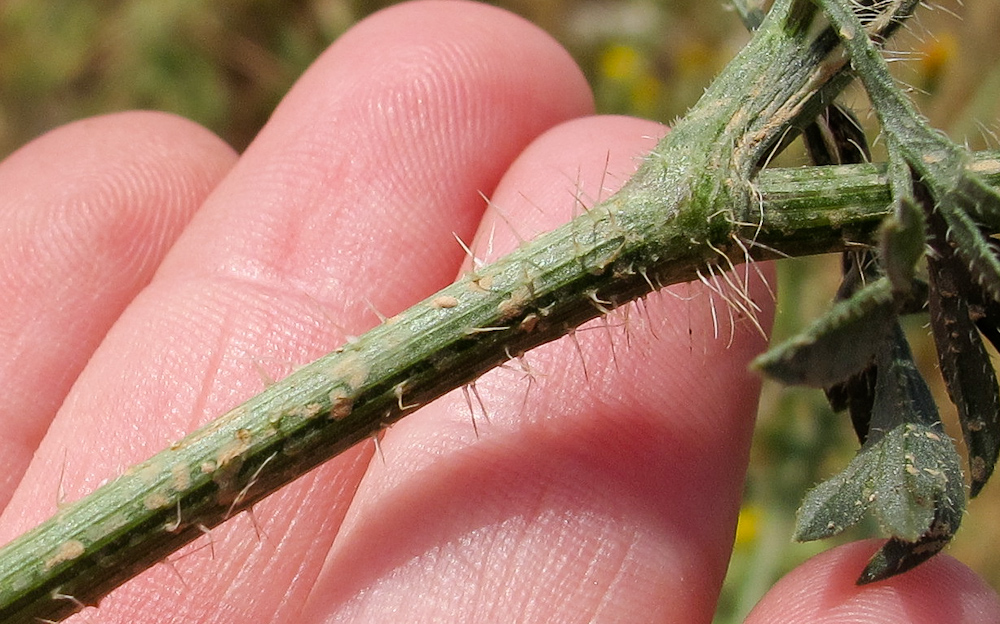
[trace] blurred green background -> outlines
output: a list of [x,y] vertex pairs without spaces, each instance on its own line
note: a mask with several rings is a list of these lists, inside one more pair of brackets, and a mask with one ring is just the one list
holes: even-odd
[[[293,0],[281,3],[261,0],[6,0],[0,3],[0,158],[52,127],[86,116],[137,107],[170,111],[204,124],[240,150],[248,144],[286,90],[319,53],[354,22],[393,2],[368,0]],[[591,80],[601,113],[626,113],[668,121],[683,114],[748,37],[735,13],[722,2],[699,0],[509,0],[493,3],[519,13],[549,31],[572,52]],[[716,622],[735,622],[779,576],[806,557],[830,546],[831,542],[803,545],[790,543],[795,508],[807,488],[845,465],[857,447],[845,416],[831,414],[819,392],[784,389],[768,384],[765,388],[736,548]],[[999,146],[994,134],[1000,114],[1000,7],[996,0],[947,0],[923,9],[908,31],[892,42],[894,67],[932,123],[976,148]],[[837,258],[810,258],[782,264],[776,338],[787,336],[825,308],[837,285]],[[949,553],[964,561],[1000,588],[1000,522],[1000,484],[993,484],[974,502]],[[937,366],[921,319],[915,319],[909,331],[931,380]],[[848,532],[850,540],[875,533],[870,526]],[[846,102],[863,107],[863,98],[856,93],[846,95]]]

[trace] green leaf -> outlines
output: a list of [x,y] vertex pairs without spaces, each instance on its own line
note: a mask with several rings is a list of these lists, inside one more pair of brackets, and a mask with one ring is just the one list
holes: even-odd
[[803,332],[755,359],[752,365],[766,374],[786,384],[828,387],[843,381],[866,367],[885,338],[896,318],[896,305],[888,279],[881,278],[861,288],[847,299],[837,302],[821,317],[815,321]]
[[[843,471],[812,489],[806,496],[798,512],[794,538],[799,541],[808,541],[832,536],[857,523],[870,508],[874,512],[881,529],[893,538],[914,543],[924,538],[932,529],[935,518],[941,516],[943,507],[953,511],[964,508],[964,493],[957,453],[949,438],[937,427],[906,422],[865,446]],[[958,522],[950,521],[954,528],[958,528]]]
[[901,329],[895,324],[892,333],[879,350],[875,362],[877,373],[872,410],[871,430],[863,447],[844,471],[810,491],[798,513],[795,536],[799,541],[828,537],[858,522],[867,510],[873,511],[880,526],[891,538],[888,548],[866,572],[874,580],[915,565],[928,547],[940,549],[958,527],[964,507],[964,486],[955,447],[942,430],[930,391],[917,369]]
[[[966,166],[954,190],[962,205],[972,217],[992,231],[1000,230],[1000,194],[986,183],[977,172]],[[971,161],[971,156],[967,155],[965,160]]]
[[969,206],[962,204],[962,195],[952,192],[940,200],[936,209],[942,216],[948,228],[948,240],[955,248],[955,253],[965,261],[967,268],[976,284],[982,287],[993,300],[1000,300],[1000,262],[991,244],[981,231],[979,226],[967,212]]
[[950,541],[958,527],[961,519],[961,510],[948,506],[939,506],[937,514],[929,529],[917,540],[912,542],[897,538],[890,538],[871,558],[857,581],[858,586],[883,580],[910,570],[939,553]]
[[929,531],[940,506],[953,507],[962,506],[964,501],[964,484],[958,462],[958,456],[949,438],[937,427],[908,423],[892,429],[873,449],[878,448],[882,455],[875,462],[881,470],[876,472],[876,484],[873,494],[873,509],[882,530],[892,537],[911,542],[919,540]]
[[[862,126],[850,109],[835,103],[827,107],[803,132],[803,140],[810,159],[814,165],[827,165],[870,162],[871,155],[866,135]],[[847,410],[859,441],[863,444],[867,436],[871,415],[871,408],[874,400],[875,370],[874,362],[869,362],[864,368],[841,382],[825,387],[824,392],[834,411]],[[874,253],[870,250],[843,252],[842,259],[844,276],[836,297],[837,301],[849,299],[868,281],[874,281],[880,273]]]
[[810,541],[830,537],[857,523],[869,509],[873,500],[873,484],[875,480],[876,462],[863,450],[849,464],[845,469],[832,478],[819,484],[807,493],[797,513],[795,532],[793,538],[799,542]]
[[[928,259],[928,268],[932,286],[929,299],[930,320],[940,367],[950,397],[957,409],[969,457],[970,481],[970,496],[976,496],[993,473],[1000,450],[1000,391],[991,360],[983,344],[969,299],[981,299],[985,294],[975,285],[962,262],[945,239],[944,224],[935,218],[931,227],[932,243],[936,253]],[[996,318],[983,318],[981,325],[992,323],[995,330]]]
[[923,211],[912,197],[899,197],[895,203],[893,214],[884,221],[880,233],[880,256],[881,264],[896,293],[904,294],[913,291],[914,275],[917,264],[925,253],[926,242],[925,225]]

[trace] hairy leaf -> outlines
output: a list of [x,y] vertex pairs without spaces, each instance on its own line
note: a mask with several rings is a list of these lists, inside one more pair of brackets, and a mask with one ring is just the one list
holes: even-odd
[[753,362],[753,366],[768,375],[786,384],[828,387],[847,379],[867,366],[895,321],[897,307],[887,278],[881,278],[860,289],[849,298],[836,303],[821,317],[800,334],[760,356]]
[[[874,357],[865,367],[845,380],[824,388],[824,392],[831,407],[836,412],[847,410],[859,442],[863,444],[866,440],[870,424],[877,370]],[[836,296],[837,301],[848,299],[867,282],[877,279],[879,272],[875,255],[871,250],[849,251],[842,254],[842,267],[844,276]]]
[[[831,408],[836,412],[847,410],[851,419],[853,427],[860,443],[864,444],[869,430],[877,373],[876,359],[873,357],[866,366],[843,381],[823,388]],[[847,300],[867,283],[877,280],[880,273],[875,254],[871,249],[862,251],[847,251],[842,253],[842,265],[843,277],[835,301]]]
[[967,166],[956,185],[955,192],[961,199],[962,204],[973,218],[993,231],[1000,230],[1000,194],[986,183],[978,173]]
[[893,214],[884,221],[880,233],[880,255],[881,265],[892,285],[894,291],[901,296],[911,292],[914,287],[914,275],[917,264],[925,254],[925,226],[923,212],[912,197],[901,197],[895,202]]
[[875,361],[877,373],[872,410],[871,430],[863,447],[844,471],[810,491],[799,511],[795,537],[802,541],[830,536],[856,523],[869,508],[874,512],[880,526],[891,538],[886,551],[866,572],[872,581],[916,565],[929,546],[941,548],[958,527],[964,505],[964,488],[956,450],[942,430],[930,391],[917,370],[901,329],[896,324],[889,339],[884,341]]
[[857,584],[862,585],[883,580],[910,570],[940,552],[950,541],[958,527],[961,519],[961,508],[945,505],[940,505],[930,528],[916,541],[908,541],[898,538],[891,538],[874,554],[857,580]]
[[[941,219],[931,214],[931,241],[936,253],[927,260],[932,286],[929,299],[930,320],[940,366],[950,398],[956,406],[969,456],[970,482],[970,495],[976,496],[993,473],[1000,450],[1000,391],[991,360],[982,342],[968,297],[970,295],[985,295],[972,280],[965,266],[945,239],[945,227]],[[981,324],[990,322],[995,330],[996,318],[989,320],[984,317]]]
[[957,193],[950,193],[940,200],[936,209],[942,216],[947,225],[949,242],[954,246],[956,255],[963,259],[975,283],[983,288],[991,299],[1000,300],[1000,260],[979,226],[967,212],[968,206],[962,202],[962,197]]
[[799,508],[797,515],[794,539],[803,542],[831,537],[856,524],[861,519],[871,506],[878,467],[866,450],[862,450],[849,464],[845,469],[830,479],[821,483],[808,492]]

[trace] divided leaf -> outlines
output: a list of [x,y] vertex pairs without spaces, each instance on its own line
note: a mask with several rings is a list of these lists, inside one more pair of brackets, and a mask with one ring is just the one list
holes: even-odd
[[[822,386],[834,410],[848,409],[863,448],[842,473],[812,489],[799,511],[796,538],[804,540],[830,536],[857,522],[870,509],[890,539],[869,562],[858,583],[874,582],[907,570],[935,555],[950,541],[961,521],[965,503],[965,491],[957,451],[942,429],[931,394],[917,369],[896,317],[927,301],[940,366],[950,397],[957,407],[970,460],[971,495],[975,497],[994,471],[1000,449],[1000,389],[983,337],[1000,348],[1000,243],[989,234],[1000,230],[1000,196],[970,166],[969,152],[931,128],[897,88],[877,47],[883,40],[871,25],[889,16],[882,3],[849,3],[836,0],[816,0],[840,37],[879,117],[889,150],[888,179],[892,197],[892,214],[885,220],[880,235],[878,255],[871,272],[846,271],[838,301],[829,312],[800,335],[760,357],[754,365],[785,383]],[[838,159],[837,142],[819,129],[806,137],[813,157],[832,162]],[[915,276],[918,263],[927,254],[930,281],[926,287]],[[835,129],[846,119],[834,110],[831,126]],[[929,238],[933,253],[924,252]]]
[[795,537],[799,540],[811,540],[831,536],[858,522],[867,510],[873,510],[881,528],[892,537],[870,564],[861,580],[867,582],[881,579],[913,566],[940,550],[958,528],[964,506],[964,487],[956,449],[942,430],[930,391],[917,369],[901,329],[894,324],[890,337],[882,342],[875,361],[876,376],[870,433],[863,447],[844,471],[810,491],[799,511]]
[[[880,450],[880,455],[870,459],[875,466],[876,485],[873,491],[873,508],[881,529],[893,538],[913,543],[923,538],[932,527],[934,520],[942,514],[942,509],[961,509],[964,504],[964,487],[957,452],[950,440],[938,427],[909,423],[898,426],[870,448]],[[958,521],[952,524],[957,529]]]
[[863,449],[842,472],[816,486],[807,493],[797,512],[795,532],[793,538],[801,542],[827,538],[835,535],[859,522],[870,507],[873,500],[874,483],[876,479],[877,462],[872,460]]

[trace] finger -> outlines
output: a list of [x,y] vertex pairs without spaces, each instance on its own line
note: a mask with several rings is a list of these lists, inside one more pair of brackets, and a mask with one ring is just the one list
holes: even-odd
[[1000,600],[994,590],[965,566],[947,555],[939,555],[909,572],[872,585],[857,586],[854,581],[880,543],[870,540],[835,548],[811,559],[790,573],[770,590],[747,618],[746,623],[790,624],[797,623],[819,624],[848,621],[859,624],[936,624],[942,622],[957,624],[985,624],[1000,621]]
[[[719,337],[714,335],[711,306],[726,320],[725,305],[702,287],[683,285],[595,322],[570,338],[540,348],[477,381],[468,394],[454,393],[392,427],[382,442],[384,461],[373,461],[310,600],[305,622],[383,622],[404,611],[413,621],[709,621],[727,564],[756,404],[758,382],[746,369],[747,361],[765,345],[760,334],[735,316],[732,338],[725,320]],[[494,196],[474,247],[479,256],[496,256],[568,219],[624,181],[664,130],[654,123],[620,118],[592,118],[569,122],[544,135],[514,164]],[[760,302],[759,323],[770,324],[770,299],[752,271],[747,294]]]
[[[46,439],[1,530],[38,520],[53,506],[38,504],[53,487],[53,477],[44,467],[66,455],[65,488],[71,498],[179,438],[182,434],[262,389],[266,381],[335,347],[380,319],[371,308],[389,316],[451,281],[463,257],[452,231],[469,238],[484,209],[479,192],[490,193],[511,159],[548,126],[591,110],[587,84],[565,51],[537,28],[504,12],[477,3],[425,2],[398,6],[357,26],[321,57],[283,101],[264,130],[192,221],[150,284],[113,329],[88,366]],[[353,451],[255,508],[253,517],[213,530],[203,548],[151,571],[102,603],[100,621],[283,621],[295,615],[335,532],[371,449]]]
[[5,308],[0,318],[0,379],[4,388],[0,402],[0,510],[6,504],[66,393],[106,332],[132,298],[148,282],[161,259],[205,197],[236,159],[230,147],[194,123],[159,113],[124,113],[89,119],[57,129],[27,145],[0,163],[0,259],[0,291]]

